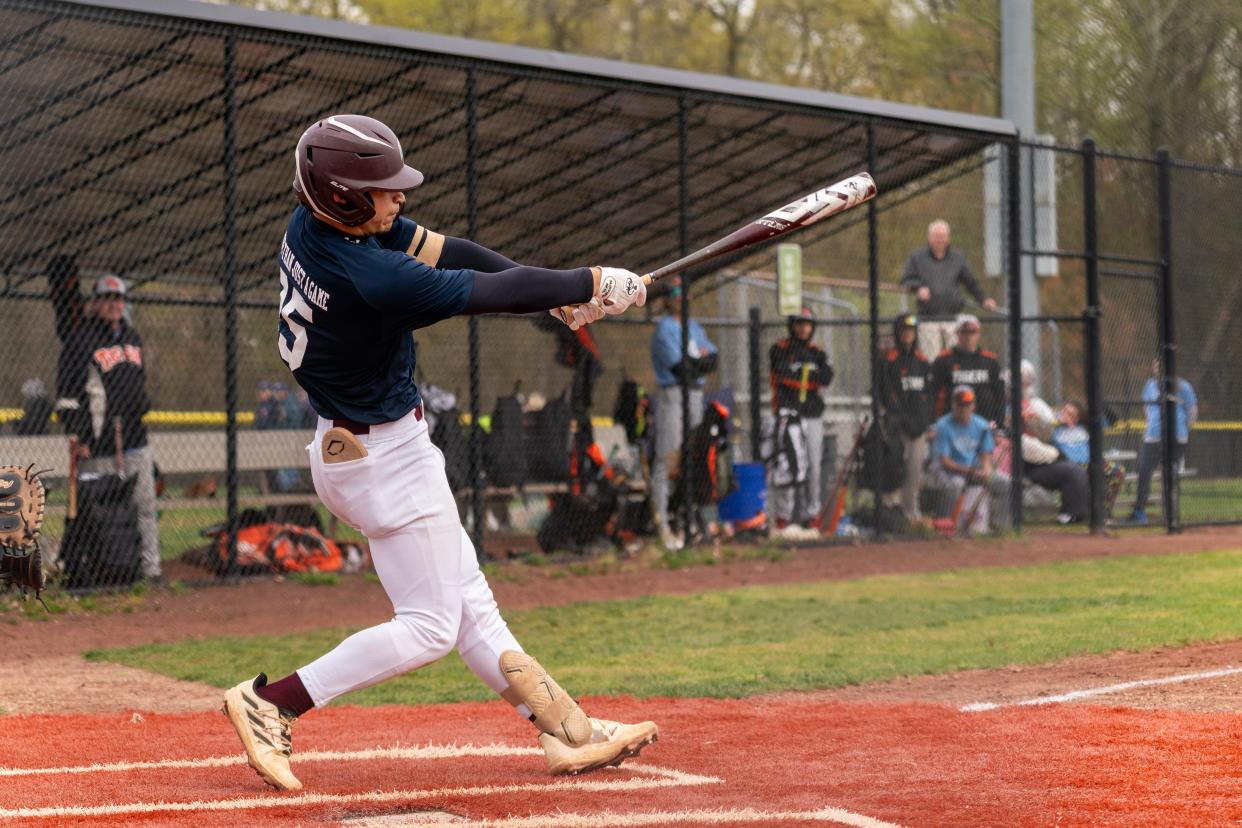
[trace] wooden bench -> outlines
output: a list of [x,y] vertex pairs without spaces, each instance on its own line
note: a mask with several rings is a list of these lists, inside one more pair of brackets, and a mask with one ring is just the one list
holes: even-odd
[[[309,429],[282,429],[264,430],[242,429],[237,432],[237,469],[239,473],[257,476],[260,494],[239,496],[239,506],[320,505],[315,493],[274,493],[267,490],[266,472],[279,469],[309,470],[309,455],[306,447],[314,440],[314,431]],[[153,431],[149,433],[149,443],[154,461],[163,476],[223,475],[226,470],[226,435],[222,429],[188,431]],[[0,464],[29,465],[48,470],[42,476],[52,487],[62,486],[68,475],[68,440],[63,434],[34,436],[0,435]],[[488,487],[483,494],[490,504],[521,496],[543,496],[569,490],[566,483],[533,482],[521,487]],[[606,457],[612,456],[614,449],[627,450],[623,428],[618,425],[595,426],[596,441]],[[223,498],[218,497],[162,497],[157,503],[161,510],[219,506]],[[52,514],[63,513],[64,504],[48,504]],[[216,481],[223,488],[224,480]]]
[[[261,495],[241,495],[239,502],[243,506],[319,505],[319,499],[313,492],[297,493],[273,493],[266,491],[266,471],[286,468],[305,469],[310,466],[306,447],[313,439],[313,430],[240,430],[237,434],[238,453],[237,464],[239,473],[257,473]],[[149,443],[154,461],[163,476],[224,475],[226,468],[226,442],[223,430],[206,431],[159,431],[149,433]],[[55,488],[63,485],[68,475],[68,439],[62,435],[22,436],[0,435],[0,464],[34,465],[36,470],[47,469],[42,478]],[[160,509],[176,509],[217,506],[223,501],[218,497],[164,497],[157,502]],[[52,503],[47,507],[51,514],[64,513],[65,505]]]

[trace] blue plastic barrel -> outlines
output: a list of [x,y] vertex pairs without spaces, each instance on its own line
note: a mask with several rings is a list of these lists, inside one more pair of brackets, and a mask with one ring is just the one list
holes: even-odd
[[743,521],[754,517],[765,509],[766,493],[765,467],[763,463],[735,463],[734,474],[739,488],[721,500],[718,505],[718,512],[721,520],[734,521]]

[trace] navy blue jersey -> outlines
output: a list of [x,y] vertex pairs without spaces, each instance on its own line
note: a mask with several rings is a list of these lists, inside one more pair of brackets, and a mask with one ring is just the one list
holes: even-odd
[[417,225],[407,218],[399,218],[388,233],[369,237],[354,237],[313,218],[307,207],[297,207],[290,221],[279,254],[281,297],[278,343],[280,354],[320,416],[374,424],[398,420],[420,403],[420,397],[413,379],[416,356],[411,331],[460,313],[465,307],[474,283],[474,270],[439,270],[405,255]]

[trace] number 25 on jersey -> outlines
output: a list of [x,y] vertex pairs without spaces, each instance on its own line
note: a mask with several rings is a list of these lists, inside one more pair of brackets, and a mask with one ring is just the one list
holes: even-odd
[[296,371],[302,364],[307,346],[308,338],[305,326],[313,323],[313,310],[297,290],[290,286],[288,277],[282,267],[280,273],[281,292],[280,299],[280,315],[292,335],[293,340],[290,346],[283,331],[278,333],[278,346],[281,357],[292,371]]

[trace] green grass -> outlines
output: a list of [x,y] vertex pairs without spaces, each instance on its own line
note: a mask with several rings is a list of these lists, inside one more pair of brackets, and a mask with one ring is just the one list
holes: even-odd
[[[1185,478],[1180,483],[1181,501],[1180,515],[1182,523],[1193,523],[1229,520],[1242,520],[1242,479],[1213,479]],[[1158,524],[1163,510],[1161,487],[1156,480],[1148,505],[1148,515]],[[1133,491],[1122,493],[1119,501],[1133,501]],[[1122,508],[1116,512],[1121,516]]]
[[340,582],[338,573],[322,572],[311,572],[296,572],[290,573],[287,577],[291,580],[309,586],[333,586]]
[[[35,600],[32,595],[22,596],[15,591],[0,593],[0,619],[8,623],[18,623],[18,619],[44,623],[59,615],[81,616],[88,615],[128,614],[140,609],[159,610],[158,603],[145,583],[140,582],[123,591],[92,593],[78,595],[66,593],[54,584],[42,593],[42,601]],[[184,593],[187,589],[182,585],[175,589]]]
[[[1007,569],[978,569],[787,586],[752,587],[686,596],[666,596],[506,613],[517,637],[575,693],[734,697],[770,691],[826,688],[908,675],[1051,661],[1077,654],[1152,647],[1242,636],[1242,550],[1185,555],[1121,558]],[[87,653],[89,659],[108,660],[223,687],[261,669],[281,676],[330,649],[352,630],[326,629],[297,635],[207,639]],[[348,696],[348,702],[362,704],[433,702],[492,698],[455,655],[417,672]]]

